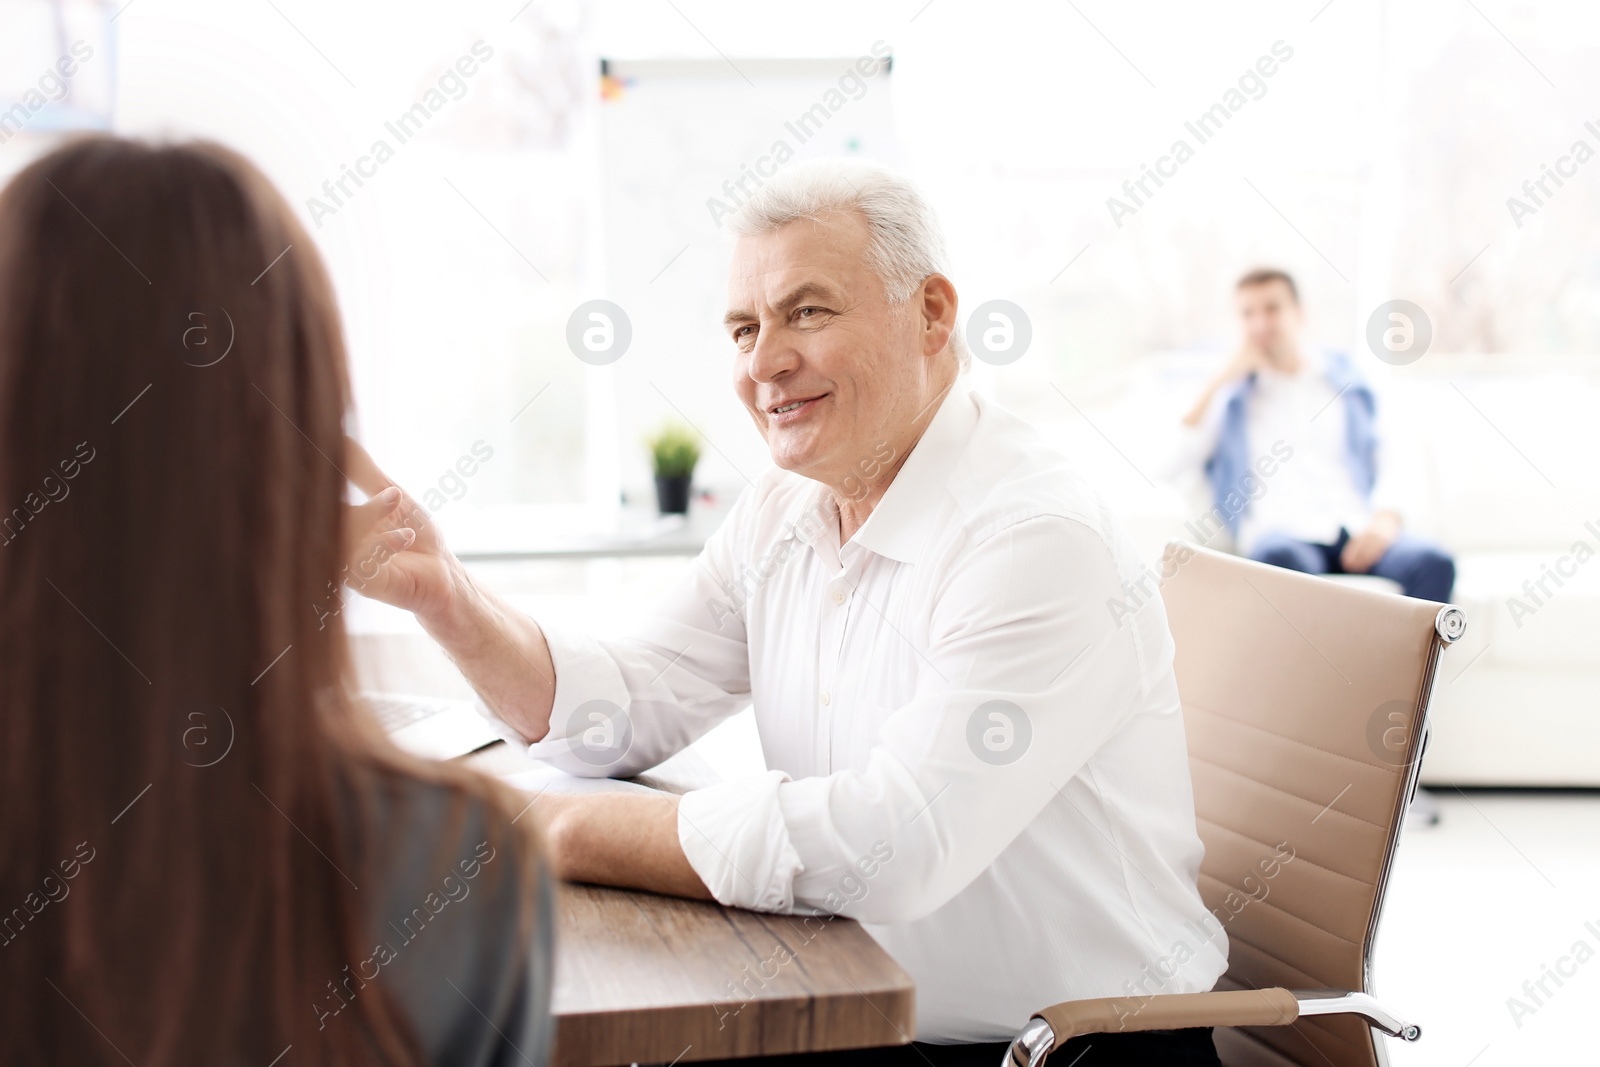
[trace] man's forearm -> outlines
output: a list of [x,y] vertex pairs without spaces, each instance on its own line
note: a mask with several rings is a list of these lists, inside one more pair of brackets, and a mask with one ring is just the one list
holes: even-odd
[[1374,511],[1372,518],[1372,523],[1391,533],[1397,533],[1403,528],[1403,520],[1399,511],[1393,508],[1384,507]]
[[638,889],[697,899],[713,899],[710,892],[689,862],[679,842],[677,829],[679,796],[665,793],[605,793],[570,795],[545,794],[535,802],[537,812],[542,805],[547,837],[560,876],[565,880]]
[[1224,383],[1223,379],[1219,377],[1209,381],[1193,405],[1184,415],[1181,421],[1185,426],[1194,427],[1199,425],[1208,410],[1217,391]]
[[549,647],[536,622],[475,583],[463,568],[459,569],[449,607],[434,617],[417,617],[428,634],[440,645],[491,710],[531,742],[542,739],[548,732],[555,690],[555,670]]

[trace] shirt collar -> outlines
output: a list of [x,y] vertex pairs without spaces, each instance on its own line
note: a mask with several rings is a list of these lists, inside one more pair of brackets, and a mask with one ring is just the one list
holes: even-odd
[[918,562],[931,532],[925,520],[940,499],[957,464],[969,444],[978,416],[972,397],[959,383],[953,385],[879,502],[849,542],[874,553],[909,565]]
[[788,534],[801,543],[807,545],[832,570],[837,570],[840,565],[837,540],[839,528],[836,507],[827,486],[813,481],[799,495],[799,499],[785,518],[784,528]]

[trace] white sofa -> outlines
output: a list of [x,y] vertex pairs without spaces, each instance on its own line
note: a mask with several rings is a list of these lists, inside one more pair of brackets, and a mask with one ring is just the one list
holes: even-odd
[[1454,433],[1430,433],[1427,446],[1433,492],[1431,532],[1458,554],[1458,577],[1454,600],[1468,613],[1467,633],[1444,660],[1433,710],[1433,730],[1422,770],[1424,784],[1536,786],[1600,786],[1600,452],[1592,444],[1600,410],[1600,370],[1583,373],[1552,363],[1508,364],[1479,358],[1454,373],[1425,359],[1405,390],[1394,397],[1396,409],[1411,412],[1426,427],[1457,423]]

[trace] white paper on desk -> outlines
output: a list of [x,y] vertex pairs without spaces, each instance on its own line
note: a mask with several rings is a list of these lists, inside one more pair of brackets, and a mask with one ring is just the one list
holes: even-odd
[[502,776],[502,780],[515,788],[531,794],[549,792],[574,794],[608,792],[637,792],[654,793],[658,791],[636,782],[611,778],[592,778],[573,775],[547,764],[542,764],[536,768]]

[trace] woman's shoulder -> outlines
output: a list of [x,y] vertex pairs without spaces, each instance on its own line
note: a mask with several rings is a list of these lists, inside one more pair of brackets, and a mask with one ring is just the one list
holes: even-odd
[[358,888],[372,953],[349,967],[358,982],[379,983],[405,1013],[431,1061],[483,1065],[543,1060],[551,1032],[549,1016],[554,884],[547,867],[513,825],[514,817],[477,792],[448,782],[395,773],[383,774],[358,820],[363,884]]

